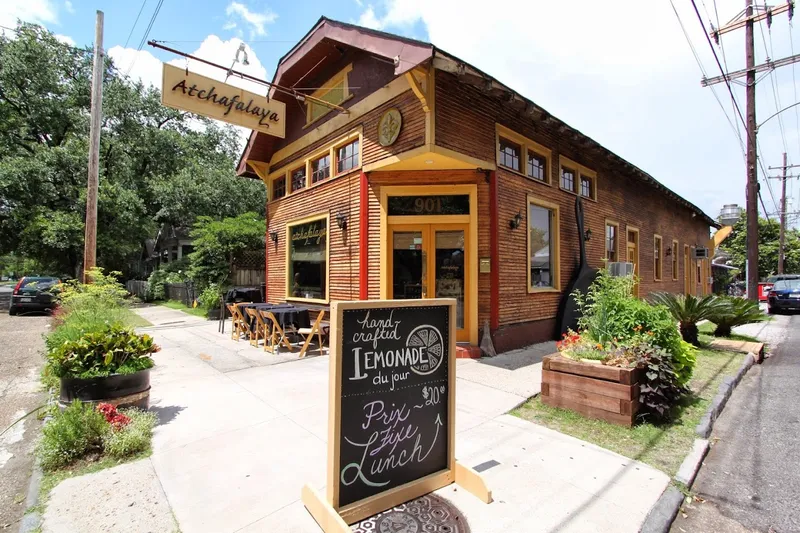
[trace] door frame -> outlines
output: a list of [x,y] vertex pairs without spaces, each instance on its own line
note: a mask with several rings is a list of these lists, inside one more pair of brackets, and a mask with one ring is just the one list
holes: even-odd
[[[463,224],[467,225],[465,237],[465,290],[465,340],[477,347],[479,338],[478,309],[478,261],[477,184],[461,184],[455,185],[380,186],[380,299],[389,299],[391,279],[389,272],[391,257],[390,226],[399,225],[430,224],[434,225]],[[397,196],[465,195],[469,195],[469,215],[448,215],[388,216],[388,196]]]
[[[635,259],[633,272],[634,278],[640,278],[640,265],[639,261],[640,257],[640,231],[638,227],[627,225],[626,228],[626,261],[628,257],[628,253],[632,246],[635,251]],[[633,291],[635,296],[639,297],[639,287],[640,283],[638,281],[634,284]],[[635,243],[631,243],[628,239],[629,232],[634,232],[636,235]]]

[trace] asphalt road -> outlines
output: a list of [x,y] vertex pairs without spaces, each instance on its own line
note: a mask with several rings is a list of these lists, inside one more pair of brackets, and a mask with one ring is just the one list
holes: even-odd
[[[4,431],[13,421],[43,403],[46,395],[40,391],[39,374],[43,361],[41,353],[44,345],[42,335],[46,330],[51,318],[44,316],[9,316],[7,311],[0,311],[0,432]],[[40,424],[35,417],[30,417],[16,425],[0,437],[0,531],[17,531],[19,521],[25,510],[24,501],[33,464],[32,450],[34,441],[39,431]]]
[[751,531],[783,533],[800,532],[800,397],[800,315],[779,316],[764,329],[774,349],[763,364],[754,366],[739,385],[714,428],[712,447],[692,490],[705,501],[697,500],[683,508],[686,518],[679,514],[672,528],[672,532],[740,532]]

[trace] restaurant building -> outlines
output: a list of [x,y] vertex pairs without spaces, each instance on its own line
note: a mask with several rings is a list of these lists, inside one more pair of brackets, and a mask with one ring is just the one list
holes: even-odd
[[[285,138],[254,131],[239,161],[238,174],[263,180],[268,190],[266,283],[268,300],[325,305],[334,300],[452,297],[457,300],[457,341],[476,347],[487,324],[497,352],[555,338],[558,308],[579,261],[579,238],[585,241],[589,265],[599,269],[606,260],[633,262],[640,281],[637,291],[642,298],[654,290],[702,294],[710,290],[708,260],[695,260],[695,249],[707,248],[714,220],[647,174],[494,78],[431,44],[323,18],[280,60],[272,83],[298,91],[293,95],[272,90],[269,97],[286,103]],[[586,230],[579,236],[574,205],[579,195],[583,202]]]

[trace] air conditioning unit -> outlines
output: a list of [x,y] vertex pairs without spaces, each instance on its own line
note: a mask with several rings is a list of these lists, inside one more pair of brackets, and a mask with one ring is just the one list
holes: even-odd
[[633,263],[627,262],[610,262],[607,266],[608,271],[611,276],[617,277],[621,277],[628,276],[632,275],[634,271],[634,267]]
[[709,249],[706,247],[698,247],[694,249],[694,259],[706,259],[710,257],[709,253]]

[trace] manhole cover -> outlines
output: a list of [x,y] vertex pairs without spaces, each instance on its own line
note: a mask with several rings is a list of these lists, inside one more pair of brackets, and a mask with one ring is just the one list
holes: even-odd
[[459,510],[446,500],[434,494],[428,494],[368,518],[352,526],[353,533],[469,533],[469,528],[466,520]]

